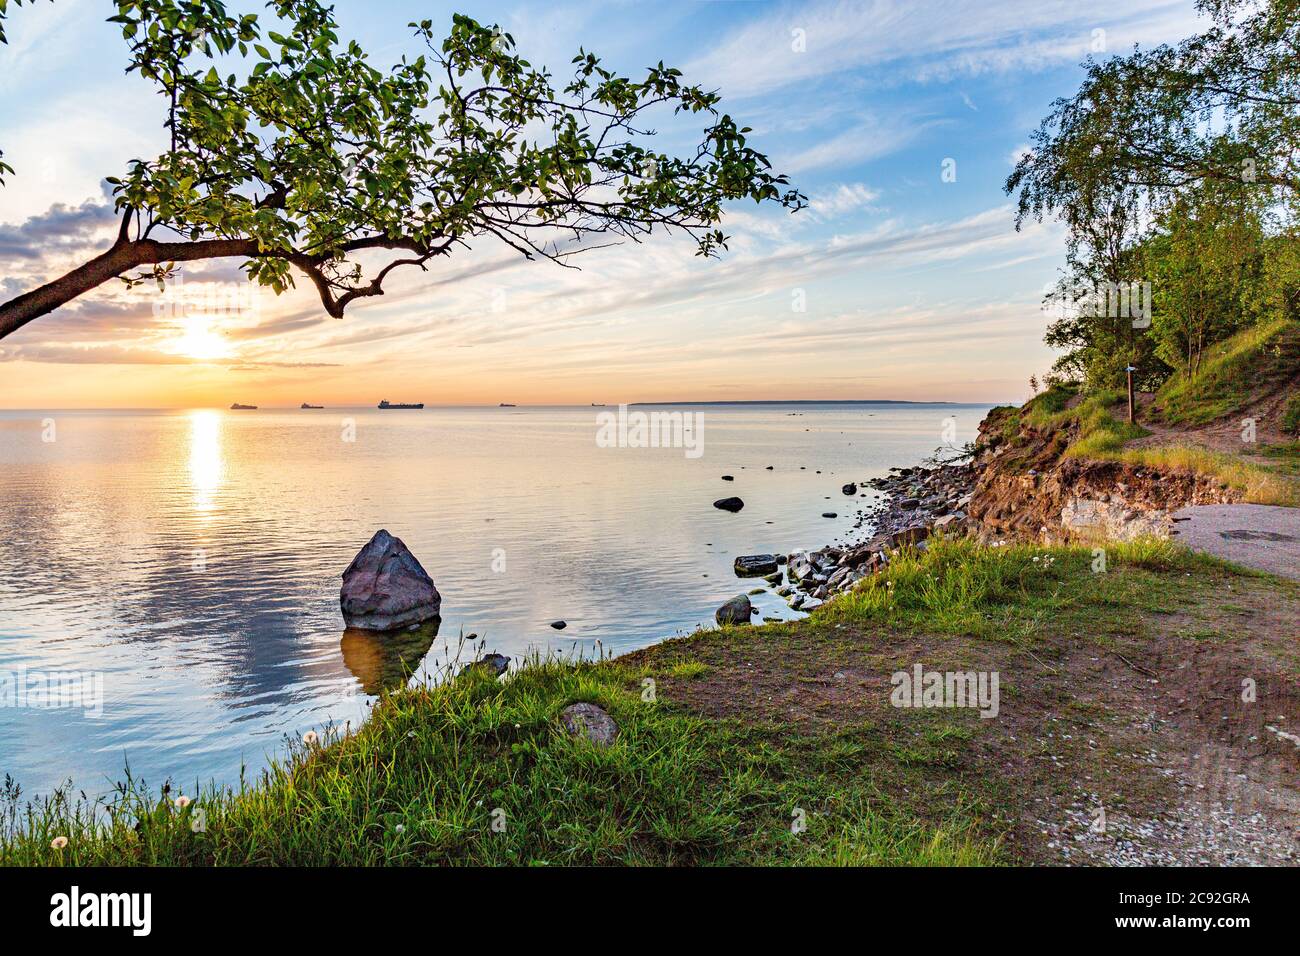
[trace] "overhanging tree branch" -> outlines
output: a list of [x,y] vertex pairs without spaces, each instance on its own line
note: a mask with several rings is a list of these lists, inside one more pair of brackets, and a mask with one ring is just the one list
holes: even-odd
[[[639,81],[608,71],[592,53],[578,51],[572,80],[561,90],[513,52],[513,38],[458,14],[446,39],[435,39],[430,20],[409,25],[430,52],[380,72],[356,43],[339,39],[332,11],[317,0],[272,0],[270,6],[292,32],[263,31],[255,15],[230,15],[221,0],[118,0],[116,17],[131,51],[129,70],[156,84],[164,97],[170,148],[154,161],[136,160],[123,178],[110,179],[122,224],[111,249],[65,275],[0,305],[0,338],[114,278],[167,280],[176,262],[239,257],[249,278],[279,293],[293,286],[295,270],[308,276],[328,314],[340,318],[352,301],[384,294],[384,282],[402,266],[426,268],[430,261],[488,236],[525,256],[565,264],[573,256],[625,240],[638,242],[658,231],[685,233],[707,257],[727,248],[719,227],[726,202],[745,199],[798,210],[807,200],[745,142],[749,131],[718,111],[718,94],[682,82],[680,72],[658,63]],[[693,152],[678,158],[648,147],[650,113],[708,117],[702,138]],[[217,59],[251,62],[246,77],[218,74]],[[381,258],[371,279],[364,278],[358,253]],[[153,238],[159,229],[180,237],[166,243]]]

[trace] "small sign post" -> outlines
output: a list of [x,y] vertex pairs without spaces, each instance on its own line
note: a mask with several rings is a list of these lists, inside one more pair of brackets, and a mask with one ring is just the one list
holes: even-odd
[[1133,374],[1137,369],[1130,364],[1126,367],[1127,381],[1128,409],[1128,420],[1129,424],[1135,424],[1135,400],[1133,380]]

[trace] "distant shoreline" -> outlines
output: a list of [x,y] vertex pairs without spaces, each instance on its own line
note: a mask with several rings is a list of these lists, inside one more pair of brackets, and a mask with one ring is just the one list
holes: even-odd
[[[662,401],[614,402],[592,405],[577,403],[518,403],[506,407],[515,408],[570,408],[577,409],[600,408],[617,408],[621,403],[629,406],[690,407],[723,406],[727,407],[818,406],[922,406],[989,407],[1019,403],[1015,402],[979,401],[975,402],[887,400],[720,400],[716,401]],[[47,412],[147,412],[228,411],[228,406],[179,406],[125,406],[56,408],[41,406],[0,408],[0,413]],[[425,403],[427,409],[495,409],[502,406],[483,404],[449,404]],[[375,404],[325,404],[313,410],[354,410],[375,409]],[[300,405],[259,405],[255,411],[301,411]]]
[[763,406],[786,405],[945,405],[980,407],[997,403],[977,402],[955,402],[943,400],[931,401],[896,400],[720,400],[718,401],[675,401],[653,402],[629,402],[629,406]]

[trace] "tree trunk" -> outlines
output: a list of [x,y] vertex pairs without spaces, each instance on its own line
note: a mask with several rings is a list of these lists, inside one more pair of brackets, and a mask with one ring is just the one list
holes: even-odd
[[255,239],[219,239],[190,242],[161,242],[145,239],[134,241],[118,241],[106,252],[59,278],[0,305],[0,340],[37,318],[51,312],[104,283],[142,265],[238,256],[255,257],[259,252]]

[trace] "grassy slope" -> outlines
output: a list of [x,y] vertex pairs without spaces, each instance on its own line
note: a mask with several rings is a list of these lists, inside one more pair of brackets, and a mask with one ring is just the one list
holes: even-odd
[[1177,425],[1202,425],[1235,413],[1250,403],[1260,392],[1279,387],[1294,378],[1300,366],[1300,324],[1283,318],[1270,323],[1248,328],[1208,350],[1197,375],[1175,374],[1163,385],[1156,395],[1155,406],[1164,422]]
[[[1054,388],[1027,404],[1010,424],[1026,421],[1043,430],[1077,425],[1077,433],[1065,452],[1067,456],[1094,459],[1114,460],[1156,468],[1189,471],[1213,476],[1241,492],[1243,501],[1261,504],[1300,506],[1300,491],[1285,464],[1291,454],[1287,446],[1271,446],[1259,449],[1262,453],[1283,460],[1283,467],[1267,468],[1244,460],[1240,457],[1189,443],[1181,443],[1139,448],[1126,447],[1130,441],[1147,436],[1150,432],[1119,417],[1116,410],[1124,405],[1127,397],[1120,391],[1103,391],[1089,394],[1071,408],[1066,405],[1074,393],[1065,388]],[[1173,393],[1181,395],[1185,379],[1177,376],[1169,381],[1178,387]],[[1197,415],[1211,404],[1217,408],[1223,400],[1221,396],[1200,406]],[[1221,366],[1207,361],[1207,369]]]
[[[298,747],[283,764],[239,793],[207,793],[185,810],[139,786],[128,786],[107,805],[89,806],[62,797],[22,811],[14,799],[0,837],[0,862],[8,864],[627,864],[848,863],[967,864],[1014,861],[1035,855],[1022,838],[1013,783],[998,759],[977,756],[986,745],[1005,745],[1007,725],[961,710],[898,710],[887,705],[888,674],[922,659],[929,666],[1000,666],[1008,673],[1002,695],[1023,713],[1036,695],[1068,699],[1069,687],[1039,689],[1010,675],[1021,662],[1039,671],[1053,641],[1109,643],[1144,633],[1143,618],[1229,580],[1229,572],[1162,542],[1112,547],[1107,574],[1093,574],[1089,549],[1019,547],[991,548],[939,540],[926,552],[906,554],[856,592],[832,601],[805,622],[700,632],[620,659],[585,664],[539,663],[501,680],[473,672],[440,687],[409,690],[384,698],[361,730],[324,748]],[[617,743],[604,751],[568,738],[558,724],[558,711],[577,700],[606,706],[622,728]],[[860,675],[874,690],[846,689],[845,673]],[[195,808],[204,810],[207,832],[192,832]],[[791,832],[797,809],[807,816],[806,832]],[[645,678],[656,681],[657,700],[645,701]],[[56,835],[70,838],[65,849],[50,848]]]

